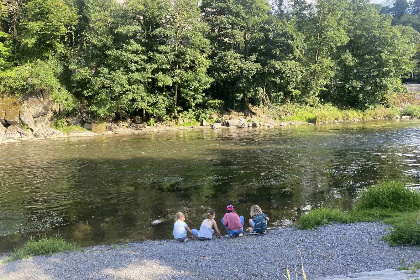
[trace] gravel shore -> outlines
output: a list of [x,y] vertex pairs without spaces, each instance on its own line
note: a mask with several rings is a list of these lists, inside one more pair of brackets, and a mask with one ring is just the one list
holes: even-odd
[[0,279],[129,279],[285,279],[285,270],[286,266],[293,273],[292,279],[301,279],[301,255],[307,279],[314,279],[331,275],[347,275],[353,273],[367,271],[376,271],[399,267],[401,259],[409,264],[420,261],[420,247],[390,247],[379,238],[385,234],[387,226],[377,223],[358,223],[356,224],[337,224],[325,226],[314,230],[298,230],[292,227],[271,230],[265,235],[258,236],[250,235],[233,239],[225,238],[208,241],[191,240],[185,243],[179,243],[171,240],[130,243],[122,245],[88,247],[81,251],[29,258],[0,265]]

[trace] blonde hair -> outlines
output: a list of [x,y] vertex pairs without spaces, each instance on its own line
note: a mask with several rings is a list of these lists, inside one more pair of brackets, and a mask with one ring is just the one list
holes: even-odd
[[250,212],[250,216],[252,217],[262,214],[262,212],[261,208],[257,205],[253,205],[251,208]]
[[185,218],[184,214],[181,212],[177,212],[175,216],[175,220],[181,220],[181,218]]
[[207,212],[207,217],[206,215],[207,219],[212,219],[214,214],[214,211],[210,210]]

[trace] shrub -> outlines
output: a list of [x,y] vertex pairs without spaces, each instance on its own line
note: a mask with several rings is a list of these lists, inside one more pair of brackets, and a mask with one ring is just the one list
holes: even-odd
[[355,207],[356,211],[358,210],[379,208],[380,209],[386,209],[399,212],[405,211],[416,210],[420,208],[420,193],[412,190],[408,189],[403,181],[390,181],[388,182],[380,182],[375,186],[373,186],[363,191],[360,197],[357,201]]
[[413,118],[420,118],[420,106],[418,105],[409,105],[405,107],[401,110],[401,115],[411,116]]
[[298,227],[301,229],[309,229],[313,228],[327,224],[331,222],[345,223],[350,222],[348,215],[345,214],[339,210],[335,209],[325,208],[319,208],[321,209],[316,209],[312,211],[305,215],[301,216],[298,222]]
[[77,244],[73,242],[68,242],[58,237],[52,238],[44,238],[37,241],[33,240],[32,238],[25,244],[23,248],[14,252],[8,259],[8,261],[11,261],[19,259],[27,258],[31,256],[42,255],[48,255],[56,253],[63,251],[73,251],[79,248]]
[[382,238],[390,245],[401,245],[420,246],[420,224],[407,221],[402,223],[395,225],[393,229],[391,229],[389,234]]

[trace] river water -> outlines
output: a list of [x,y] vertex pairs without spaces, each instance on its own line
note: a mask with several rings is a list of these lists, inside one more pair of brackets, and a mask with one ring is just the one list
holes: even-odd
[[155,239],[172,239],[173,215],[179,211],[184,211],[189,228],[199,228],[206,211],[210,209],[215,210],[217,221],[223,216],[226,205],[233,204],[238,213],[248,219],[250,206],[257,203],[270,218],[269,226],[281,226],[290,224],[306,211],[324,205],[334,205],[348,210],[360,190],[384,179],[408,178],[410,187],[418,188],[420,184],[420,122],[378,122],[290,127],[271,129],[222,129],[218,130],[200,129],[126,136],[100,136],[92,138],[77,138],[9,143],[0,145],[0,252],[8,252],[22,245],[29,237],[61,236],[67,240],[76,241],[83,246]]

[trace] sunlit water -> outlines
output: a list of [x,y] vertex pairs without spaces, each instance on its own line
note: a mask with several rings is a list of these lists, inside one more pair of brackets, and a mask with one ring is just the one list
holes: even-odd
[[190,228],[198,228],[206,211],[214,209],[218,220],[223,216],[227,204],[233,204],[238,213],[248,218],[251,205],[258,204],[270,218],[270,226],[280,226],[288,224],[309,209],[331,203],[347,210],[360,190],[382,179],[408,177],[412,187],[417,189],[420,184],[420,122],[400,122],[387,122],[290,127],[275,129],[234,129],[181,131],[132,136],[108,136],[37,141],[4,144],[0,146],[0,252],[6,252],[18,247],[31,236],[54,236],[58,234],[68,240],[72,240],[84,245],[104,244],[153,239],[167,239],[172,237],[173,216],[178,211],[184,212]]

